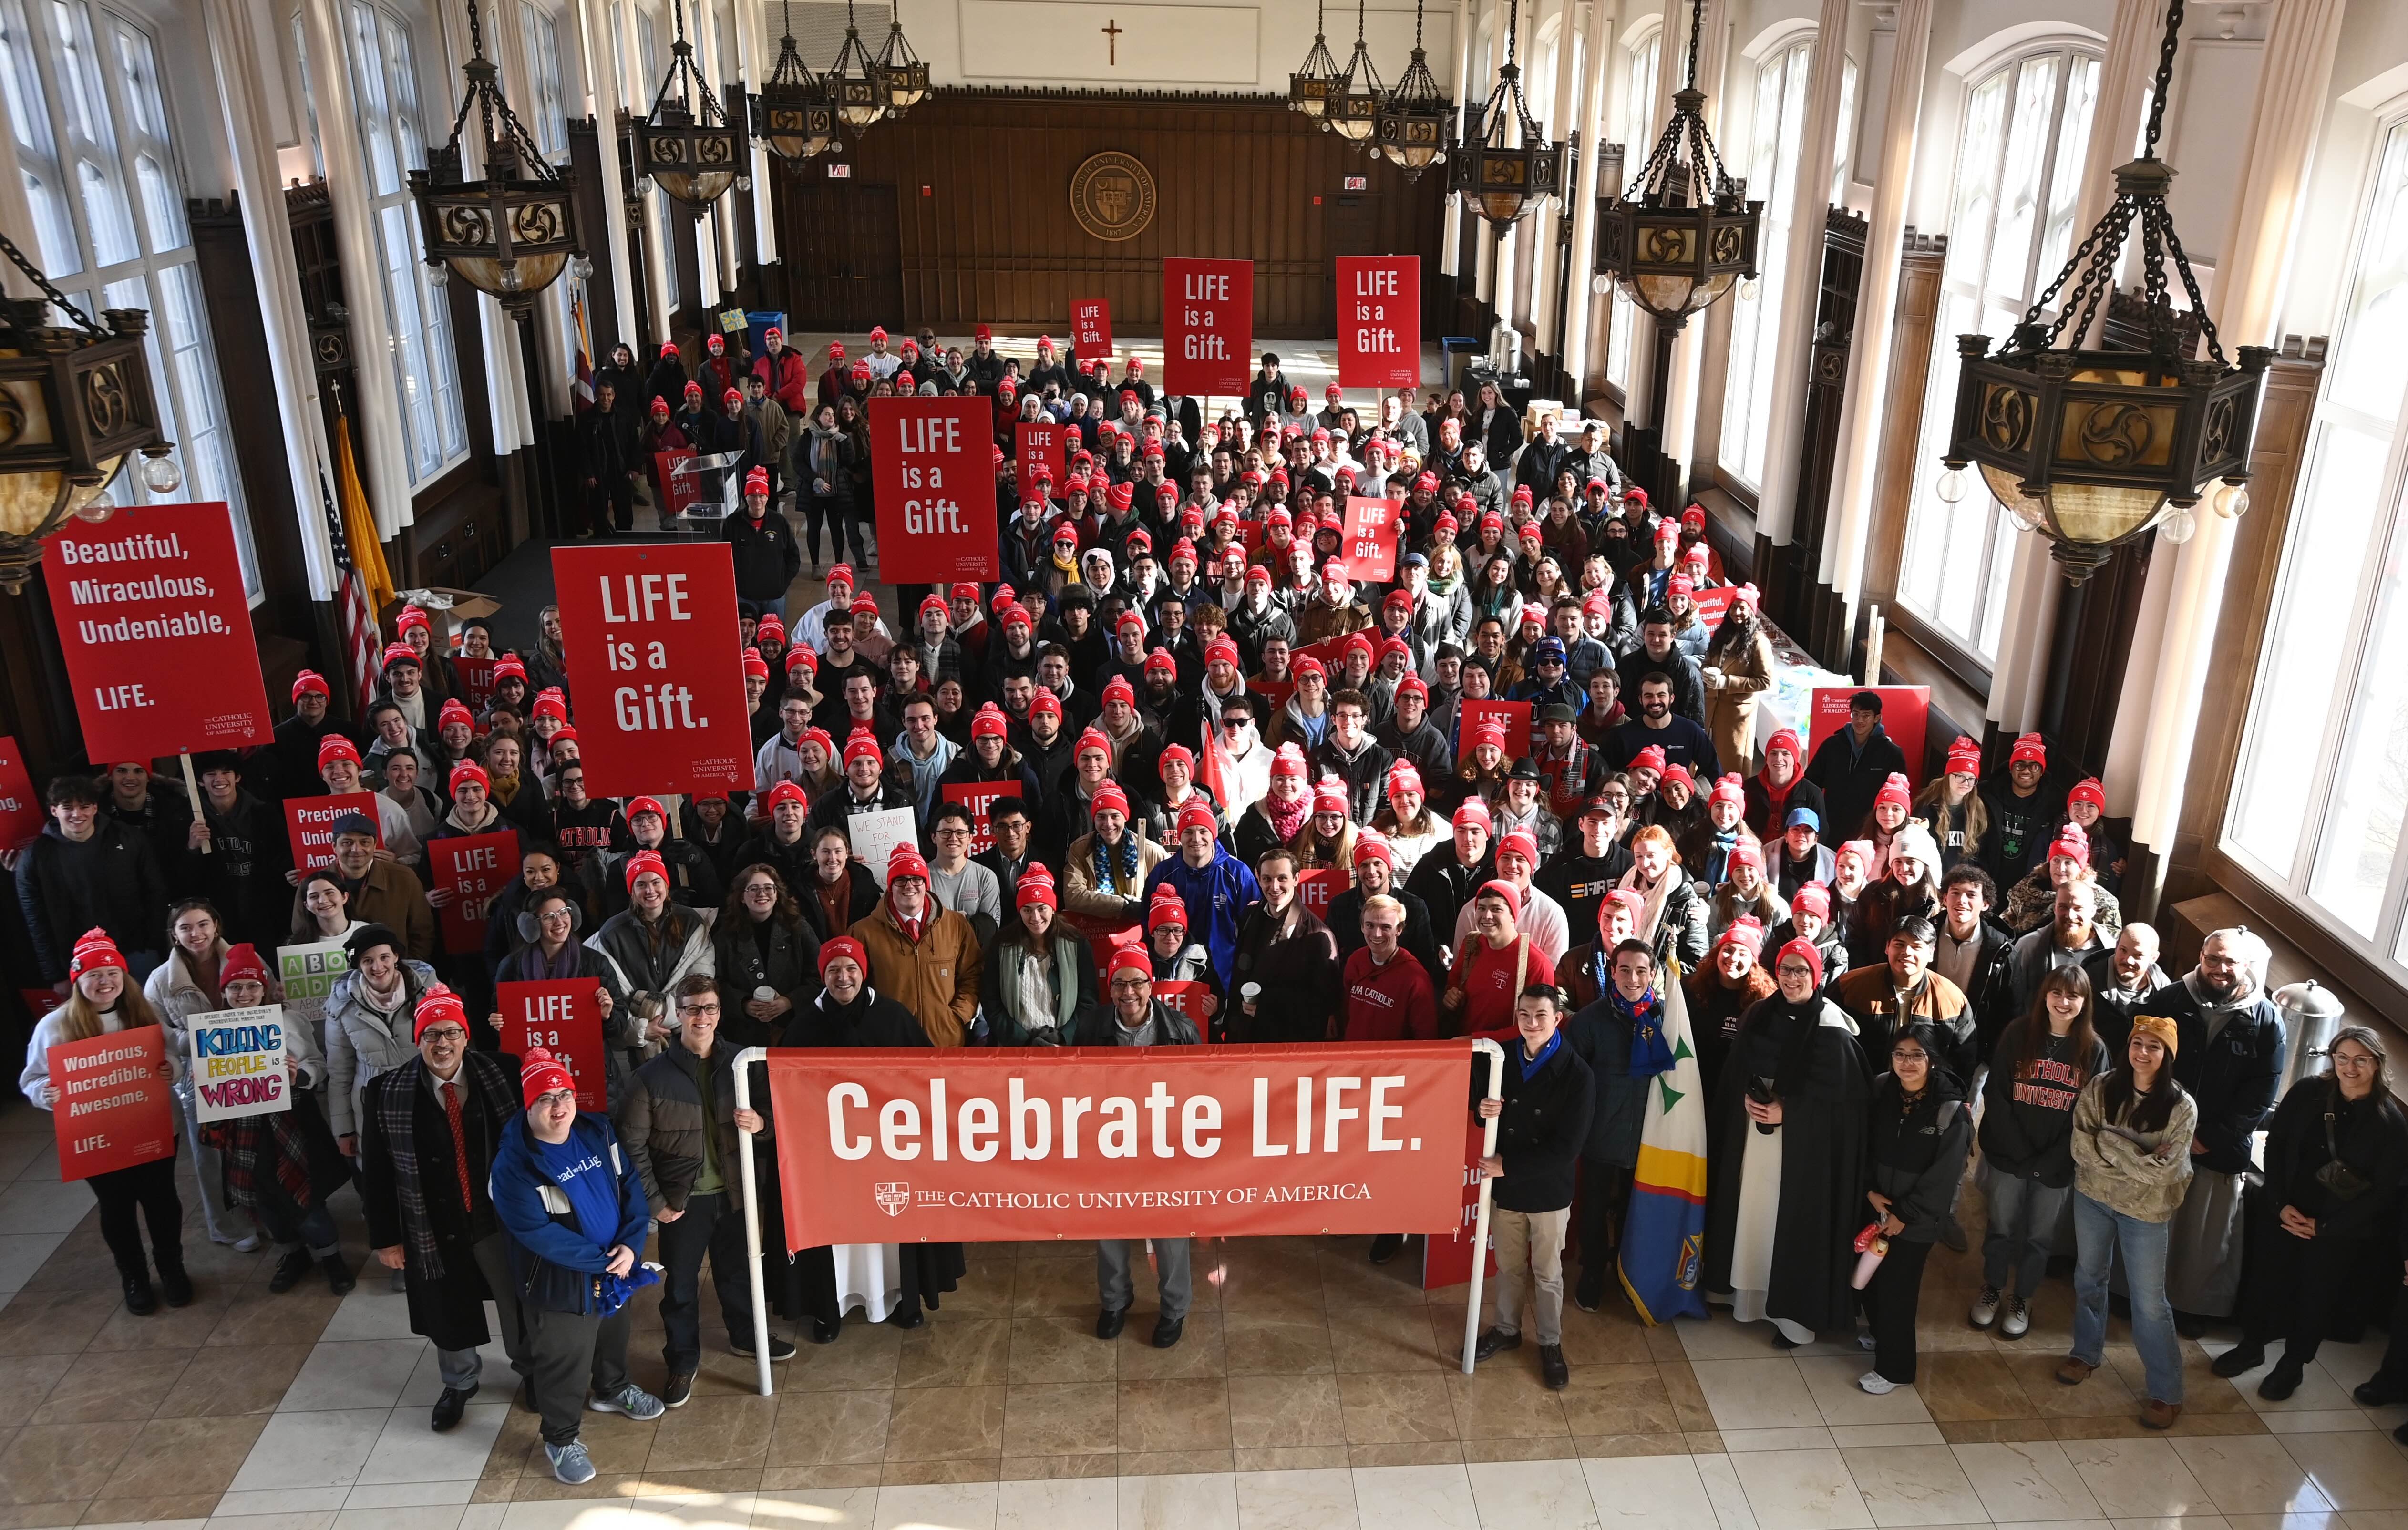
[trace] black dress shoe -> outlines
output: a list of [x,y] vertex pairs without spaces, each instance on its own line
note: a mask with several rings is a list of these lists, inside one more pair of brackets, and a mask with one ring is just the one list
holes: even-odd
[[480,1390],[476,1384],[464,1390],[448,1387],[443,1388],[433,1407],[431,1423],[434,1432],[446,1432],[456,1426],[463,1419],[466,1402]]
[[1772,1347],[1781,1351],[1794,1350],[1801,1347],[1799,1342],[1790,1337],[1775,1324],[1771,1337]]
[[1492,1358],[1496,1354],[1520,1349],[1522,1338],[1518,1332],[1509,1333],[1498,1328],[1492,1327],[1484,1332],[1475,1343],[1473,1357],[1475,1363]]
[[[791,1358],[796,1352],[794,1343],[771,1334],[768,1339],[767,1351],[770,1360],[782,1361]],[[732,1336],[730,1341],[732,1350],[737,1354],[750,1358],[755,1353],[752,1334],[748,1331],[738,1336]],[[915,1324],[899,1324],[903,1326],[912,1326]]]
[[1099,1339],[1109,1341],[1116,1338],[1122,1331],[1125,1325],[1127,1308],[1105,1309],[1100,1311],[1095,1326],[1096,1337]]
[[[896,1328],[906,1331],[916,1330],[925,1323],[924,1310],[916,1307],[907,1311],[899,1309],[890,1315],[886,1322]],[[777,1341],[773,1341],[773,1351]]]
[[1582,1310],[1594,1312],[1599,1309],[1605,1289],[1605,1276],[1601,1271],[1594,1276],[1584,1271],[1575,1286],[1573,1294],[1574,1304]]
[[1569,1384],[1569,1369],[1560,1345],[1541,1345],[1539,1349],[1543,1383],[1549,1390],[1564,1390]]
[[146,1274],[127,1277],[122,1282],[126,1308],[135,1315],[145,1316],[154,1313],[159,1307],[157,1296]]
[[194,1288],[183,1265],[179,1262],[172,1265],[161,1265],[159,1290],[162,1298],[168,1307],[179,1308],[188,1306],[194,1299]]
[[271,1294],[281,1294],[292,1289],[311,1267],[312,1262],[305,1250],[297,1247],[282,1255],[271,1276],[267,1288]]
[[1375,1265],[1386,1265],[1401,1251],[1405,1241],[1404,1235],[1376,1235],[1369,1247],[1369,1259]]
[[2229,1379],[2237,1377],[2264,1364],[2265,1352],[2262,1345],[2242,1343],[2215,1357],[2211,1364],[2211,1372],[2219,1377]]
[[833,1344],[842,1333],[842,1319],[813,1318],[810,1340],[816,1345]]
[[339,1295],[346,1294],[354,1289],[356,1283],[352,1273],[340,1254],[337,1252],[317,1262],[333,1294]]
[[2379,1375],[2360,1384],[2353,1390],[2353,1398],[2360,1407],[2376,1408],[2408,1402],[2408,1392],[2389,1385]]
[[2404,1423],[2393,1430],[2392,1437],[2399,1444],[2408,1445],[2408,1423]]
[[1164,1317],[1159,1319],[1152,1334],[1151,1342],[1153,1347],[1161,1350],[1172,1348],[1179,1342],[1183,1331],[1183,1318],[1173,1318]]
[[2208,1319],[2204,1316],[2176,1310],[2173,1314],[2174,1325],[2179,1337],[2195,1339],[2204,1337],[2208,1327]]
[[2259,1397],[2272,1401],[2285,1401],[2294,1394],[2303,1379],[2303,1366],[2287,1359],[2279,1362],[2261,1380],[2258,1389]]

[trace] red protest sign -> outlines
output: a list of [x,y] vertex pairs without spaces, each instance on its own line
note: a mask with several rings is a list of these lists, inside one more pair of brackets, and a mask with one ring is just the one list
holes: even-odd
[[1182,395],[1239,394],[1245,392],[1251,365],[1254,270],[1251,260],[1165,258],[1163,316],[1166,390]]
[[[1484,1123],[1475,1119],[1467,1125],[1461,1206],[1457,1225],[1447,1234],[1428,1236],[1425,1240],[1422,1289],[1430,1290],[1467,1283],[1471,1278],[1472,1240],[1476,1229],[1480,1178],[1475,1167],[1484,1154],[1485,1132]],[[1485,1250],[1484,1271],[1489,1277],[1498,1273],[1493,1247]],[[1475,1059],[1475,1067],[1485,1065]]]
[[1716,631],[1736,599],[1736,587],[1725,585],[1696,592],[1692,598],[1700,621],[1710,635]]
[[601,1112],[608,1108],[606,1070],[596,979],[535,981],[507,981],[497,984],[496,1005],[501,1015],[500,1046],[503,1051],[522,1057],[532,1047],[545,1047],[568,1069],[576,1083],[578,1108]]
[[1317,918],[1326,918],[1330,901],[1351,886],[1351,872],[1345,869],[1328,867],[1300,873],[1297,878],[1297,894],[1306,909]]
[[[1023,794],[1024,787],[1017,781],[954,783],[940,785],[940,796],[943,801],[963,804],[970,812],[973,822],[973,834],[970,853],[978,854],[992,847],[994,843],[990,815],[991,805],[998,797]],[[1028,804],[1031,813],[1039,805]]]
[[731,547],[725,541],[689,542],[554,548],[552,557],[567,668],[577,679],[579,741],[590,792],[598,797],[656,793],[705,794],[752,788],[753,758],[739,640]]
[[154,1024],[53,1045],[46,1051],[50,1083],[59,1093],[53,1108],[61,1181],[72,1180],[175,1156],[176,1145],[163,1061],[164,1031]]
[[1349,495],[1346,501],[1341,553],[1351,578],[1357,582],[1385,583],[1394,578],[1400,536],[1402,500],[1366,498]]
[[1276,716],[1293,695],[1296,688],[1294,680],[1273,680],[1258,678],[1251,678],[1246,681],[1249,693],[1265,698]]
[[1339,297],[1339,381],[1341,387],[1414,389],[1420,382],[1419,259],[1413,254],[1338,258],[1336,264]]
[[666,518],[685,516],[700,500],[698,476],[691,472],[681,473],[675,471],[679,465],[690,463],[697,456],[691,449],[654,452],[655,479],[663,501],[660,513]]
[[1817,688],[1812,693],[1808,760],[1826,739],[1850,724],[1850,702],[1855,695],[1870,690],[1884,700],[1879,724],[1904,754],[1911,782],[1920,788],[1926,777],[1925,751],[1929,712],[1929,688],[1925,686],[1882,685],[1866,687]]
[[1210,992],[1209,985],[1197,979],[1158,980],[1152,985],[1152,995],[1196,1023],[1201,1029],[1206,1026],[1209,1017],[1203,1013],[1199,999]]
[[373,793],[362,792],[287,799],[284,804],[289,845],[295,869],[305,874],[334,863],[333,822],[347,812],[364,814],[376,828],[379,846],[382,846],[380,811]]
[[452,894],[437,910],[445,951],[454,956],[481,952],[493,899],[520,873],[520,851],[515,832],[502,832],[429,840],[424,848],[435,891]]
[[494,672],[497,660],[492,658],[480,659],[459,657],[452,661],[466,694],[466,700],[472,711],[481,713],[491,701],[494,686]]
[[270,743],[273,732],[229,509],[220,503],[123,507],[100,524],[73,518],[50,538],[46,583],[90,758],[102,763]]
[[12,736],[0,736],[0,851],[15,851],[38,837],[47,816],[36,794],[20,747]]
[[1483,722],[1495,722],[1502,724],[1505,731],[1504,750],[1506,762],[1535,753],[1531,703],[1469,699],[1461,702],[1457,765],[1469,762],[1477,730]]
[[870,400],[869,417],[881,579],[896,583],[995,579],[1001,574],[993,469],[993,417],[987,400],[973,397],[881,397]]
[[1067,481],[1066,426],[1051,421],[1016,422],[1016,474],[1023,493],[1026,493],[1040,465],[1053,483],[1058,487]]
[[1070,307],[1073,346],[1081,358],[1090,359],[1110,357],[1114,351],[1109,301],[1102,298],[1073,299]]

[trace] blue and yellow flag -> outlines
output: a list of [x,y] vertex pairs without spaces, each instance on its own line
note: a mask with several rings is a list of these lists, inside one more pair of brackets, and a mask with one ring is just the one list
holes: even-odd
[[1667,972],[1663,984],[1662,1035],[1672,1057],[1672,1068],[1653,1078],[1618,1262],[1620,1280],[1639,1317],[1651,1326],[1683,1316],[1704,1317],[1707,1312],[1699,1289],[1706,1220],[1708,1122],[1701,1080],[1678,972]]

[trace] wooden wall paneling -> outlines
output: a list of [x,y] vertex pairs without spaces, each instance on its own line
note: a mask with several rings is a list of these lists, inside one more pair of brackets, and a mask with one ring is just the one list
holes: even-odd
[[603,184],[598,150],[598,129],[595,118],[571,120],[567,125],[571,167],[578,179],[576,203],[580,227],[595,272],[586,281],[586,317],[596,369],[608,360],[614,346],[623,341],[640,351],[636,336],[619,335],[615,285],[630,276],[619,252],[611,248],[608,231],[606,198],[614,191]]
[[1915,458],[1931,362],[1941,288],[1948,244],[1946,236],[1920,236],[1910,225],[1904,233],[1899,286],[1894,314],[1890,368],[1885,399],[1886,413],[1874,487],[1871,524],[1868,533],[1865,603],[1879,603],[1887,613],[1895,600],[1914,475],[1925,468]]
[[2154,536],[2118,549],[2108,564],[2082,584],[2066,586],[2059,593],[2039,725],[2053,746],[2070,750],[2084,774],[2097,776],[2103,770],[2148,571],[2157,543]]

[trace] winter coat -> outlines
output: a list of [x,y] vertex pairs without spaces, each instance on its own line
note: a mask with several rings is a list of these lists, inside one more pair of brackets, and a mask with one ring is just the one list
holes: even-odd
[[[1492,1203],[1499,1208],[1532,1214],[1568,1208],[1573,1197],[1576,1162],[1589,1141],[1596,1087],[1588,1065],[1570,1039],[1560,1039],[1552,1055],[1526,1079],[1521,1042],[1516,1038],[1506,1043],[1496,1143],[1503,1172],[1492,1184]],[[1473,1068],[1470,1094],[1478,1126],[1477,1103],[1486,1093],[1486,1068]]]
[[1933,1067],[1920,1097],[1910,1106],[1903,1099],[1901,1086],[1894,1074],[1883,1073],[1872,1085],[1865,1155],[1866,1187],[1889,1198],[1890,1213],[1905,1224],[1892,1238],[1915,1243],[1933,1243],[1945,1223],[1972,1143],[1973,1129],[1962,1085],[1945,1069]]
[[[807,919],[790,925],[773,915],[766,954],[757,937],[758,927],[747,909],[743,918],[716,917],[711,927],[714,971],[721,1007],[721,1035],[736,1046],[777,1046],[790,1016],[823,991],[817,965],[821,942]],[[793,1007],[786,1015],[766,1022],[754,1022],[744,1008],[765,986],[789,1000]]]
[[2195,972],[2154,995],[2135,1012],[2172,1018],[2178,1028],[2178,1049],[2169,1066],[2198,1105],[2197,1137],[2209,1150],[2196,1159],[2198,1166],[2228,1174],[2242,1173],[2254,1165],[2253,1138],[2272,1111],[2285,1065],[2287,1041],[2275,1007],[2261,988],[2246,1004],[2227,1009],[2225,1020],[2210,1037],[2210,1017],[2214,1008]]
[[1242,996],[1235,999],[1226,1026],[1232,1042],[1316,1042],[1329,1039],[1338,1012],[1342,967],[1331,932],[1319,918],[1297,907],[1292,929],[1256,905],[1239,928],[1230,987],[1235,996],[1250,982],[1261,985],[1254,1014],[1244,1014]]
[[1853,728],[1842,728],[1822,741],[1805,768],[1805,777],[1823,790],[1828,808],[1823,815],[1822,837],[1834,844],[1852,837],[1872,808],[1874,797],[1890,774],[1907,774],[1909,766],[1903,752],[1878,722],[1859,751],[1855,745]]
[[323,1013],[329,1124],[337,1138],[358,1134],[362,1101],[369,1080],[417,1056],[413,1011],[418,1001],[437,979],[434,969],[421,961],[403,961],[403,994],[397,1008],[389,1015],[380,1013],[365,1000],[365,977],[355,968],[339,978],[327,996]]
[[[1169,853],[1163,845],[1146,837],[1135,825],[1125,831],[1124,843],[1135,840],[1135,865],[1125,877],[1120,872],[1124,863],[1116,856],[1111,857],[1109,879],[1099,874],[1096,864],[1098,850],[1096,836],[1091,834],[1072,841],[1062,862],[1060,901],[1061,913],[1079,934],[1092,937],[1127,929],[1143,921],[1142,903],[1154,870]],[[1139,906],[1132,913],[1127,905]]]
[[861,942],[869,960],[869,979],[879,992],[911,1011],[938,1048],[963,1046],[977,1011],[985,958],[972,926],[965,916],[939,908],[931,897],[919,941],[909,941],[894,913],[891,899],[882,898],[869,915],[856,922],[848,933]]
[[609,917],[583,943],[605,959],[607,968],[602,980],[611,993],[615,1011],[645,997],[660,999],[665,1008],[677,984],[688,976],[715,977],[715,958],[711,932],[715,912],[670,903],[662,911],[659,940],[652,939],[638,914],[631,908]]
[[577,1224],[569,1201],[539,1165],[533,1150],[532,1129],[523,1113],[504,1127],[489,1181],[494,1211],[509,1236],[508,1251],[522,1302],[538,1310],[582,1314],[598,1310],[596,1283],[608,1265],[609,1248],[621,1245],[641,1251],[648,1238],[651,1208],[644,1180],[605,1116],[580,1111],[571,1126],[571,1140],[609,1165],[619,1186],[620,1220],[608,1244],[598,1244]]
[[2109,1122],[2104,1101],[2105,1085],[2114,1073],[2095,1076],[2084,1088],[2073,1109],[2072,1148],[2075,1190],[2110,1209],[2143,1222],[2170,1222],[2183,1202],[2193,1172],[2193,1157],[2186,1149],[2200,1122],[2198,1104],[2187,1093],[2173,1104],[2165,1127],[2143,1145],[2104,1128],[2128,1124],[2135,1102],[2128,1101],[2114,1122]]
[[736,586],[739,598],[755,601],[781,600],[802,569],[802,556],[790,522],[772,506],[758,522],[740,512],[724,519],[723,536],[732,548]]
[[1200,868],[1189,865],[1183,854],[1168,854],[1148,876],[1146,897],[1149,903],[1156,889],[1168,886],[1181,898],[1186,909],[1190,939],[1205,946],[1225,990],[1233,992],[1230,978],[1235,966],[1240,922],[1246,910],[1260,899],[1260,891],[1252,870],[1236,857],[1216,846],[1213,858]]
[[[2061,1189],[2073,1181],[2072,1116],[2082,1090],[2109,1066],[2109,1050],[2095,1037],[2089,1058],[2039,1059],[2028,1079],[2016,1075],[2030,1019],[2011,1023],[1999,1038],[2000,1049],[1985,1078],[1979,1139],[1985,1162],[1992,1171]],[[2060,1051],[2071,1044],[2068,1037],[2056,1044]]]
[[67,962],[77,940],[91,928],[101,927],[124,952],[157,951],[166,946],[165,924],[168,894],[161,868],[145,836],[98,814],[92,836],[81,843],[66,838],[52,820],[22,851],[15,871],[17,894],[34,950],[36,975],[45,986],[67,980]]
[[[1082,1045],[1081,1033],[1090,1027],[1099,1001],[1095,960],[1084,942],[1057,926],[1045,941],[1042,955],[1032,951],[1025,934],[997,941],[988,954],[983,979],[982,1005],[995,1046],[1003,1047]],[[1022,972],[1031,961],[1049,962],[1055,1006],[1051,1015],[1031,1015],[1021,1012]]]
[[1771,687],[1773,665],[1770,643],[1759,622],[1748,641],[1709,648],[1706,665],[1717,668],[1718,679],[1700,676],[1705,685],[1706,716],[1704,722],[1714,741],[1716,755],[1728,770],[1745,770],[1752,758],[1757,695]]
[[[2286,1205],[2316,1221],[2315,1238],[2388,1238],[2397,1223],[2398,1188],[2408,1172],[2408,1116],[2385,1088],[2358,1102],[2343,1098],[2331,1074],[2305,1076],[2293,1085],[2274,1112],[2268,1132],[2264,1193],[2251,1197],[2272,1223]],[[2331,1193],[2315,1176],[2334,1156],[2330,1147],[2338,1147],[2340,1161],[2369,1181],[2366,1190],[2345,1199]],[[2332,1119],[2328,1142],[2327,1112]]]
[[[708,1058],[698,1057],[681,1043],[672,1044],[635,1072],[625,1096],[614,1111],[623,1147],[640,1178],[651,1211],[685,1208],[691,1189],[704,1169],[705,1131],[716,1132],[719,1174],[732,1191],[738,1181],[746,1135],[736,1126],[735,1061],[738,1049],[721,1037]],[[767,1146],[767,1065],[755,1063],[749,1095],[766,1122],[757,1140]],[[705,1067],[711,1071],[714,1120],[704,1122],[700,1078]]]

